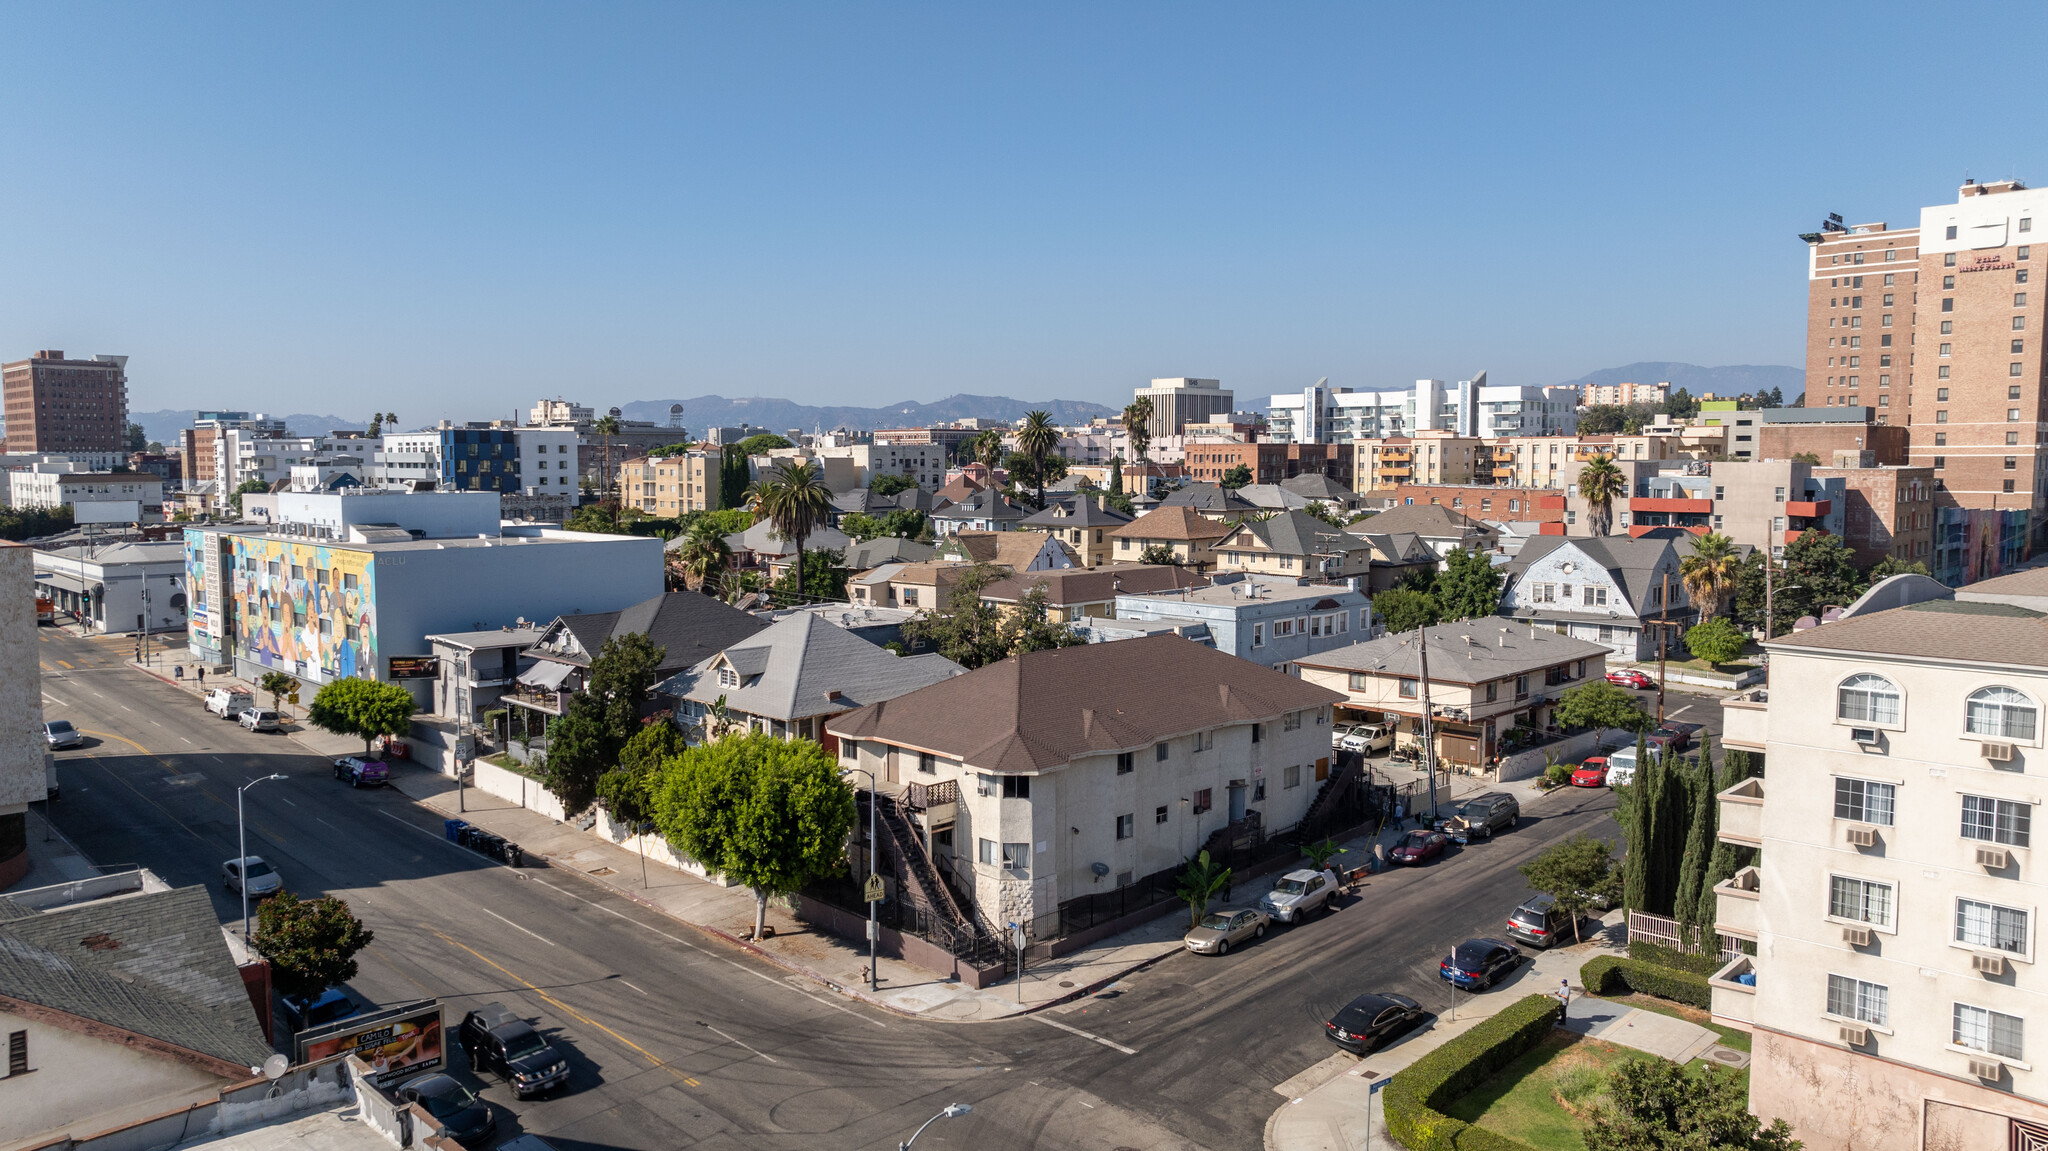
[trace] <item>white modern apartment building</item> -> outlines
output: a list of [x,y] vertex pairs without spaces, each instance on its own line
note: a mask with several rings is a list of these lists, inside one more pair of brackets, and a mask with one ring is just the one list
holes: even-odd
[[162,517],[162,479],[146,472],[94,472],[67,460],[54,462],[43,462],[5,472],[8,506],[23,509],[53,509],[70,507],[77,522],[153,523]]
[[1272,395],[1269,404],[1269,438],[1275,441],[1301,443],[1344,443],[1412,435],[1418,431],[1437,430],[1485,438],[1538,435],[1567,435],[1576,433],[1578,392],[1574,388],[1489,385],[1484,371],[1452,384],[1436,379],[1417,380],[1410,389],[1362,392],[1329,386],[1327,377],[1297,393]]
[[1206,423],[1216,415],[1228,416],[1234,407],[1234,391],[1222,389],[1217,379],[1177,377],[1152,379],[1149,386],[1134,389],[1134,399],[1150,399],[1154,408],[1146,429],[1154,439],[1184,435],[1188,425]]
[[[503,423],[466,424],[458,427],[445,421],[438,428],[383,435],[364,483],[381,488],[418,488],[423,484],[433,490],[477,490],[482,478],[488,476],[487,488],[500,492],[504,516],[516,519],[558,519],[566,515],[579,498],[579,431],[571,426],[550,427],[508,426]],[[493,460],[496,472],[459,471],[450,464],[472,455],[472,448]]]
[[1757,863],[1716,889],[1718,931],[1754,941],[1756,954],[1727,964],[1712,981],[1714,1018],[1755,1034],[1750,1108],[1763,1118],[1787,1118],[1810,1151],[2030,1148],[2048,1146],[2048,999],[2040,921],[2048,890],[2032,859],[2032,815],[2047,799],[2048,571],[2035,570],[1951,590],[1923,576],[1899,576],[1880,584],[1837,620],[1770,642],[1769,690],[1738,695],[1724,704],[1725,746],[1764,752],[1767,773],[1721,793],[1720,839],[1759,851]]

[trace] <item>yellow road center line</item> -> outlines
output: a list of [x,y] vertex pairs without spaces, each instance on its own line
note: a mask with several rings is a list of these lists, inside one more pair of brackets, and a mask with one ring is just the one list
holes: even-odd
[[74,669],[72,664],[64,660],[60,659],[56,662],[64,668],[68,670]]

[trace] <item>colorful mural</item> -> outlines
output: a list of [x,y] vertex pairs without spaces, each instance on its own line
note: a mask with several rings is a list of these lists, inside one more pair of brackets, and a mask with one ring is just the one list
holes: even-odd
[[236,605],[237,657],[319,681],[362,675],[375,678],[379,669],[374,613],[376,572],[372,552],[268,538],[238,536],[233,539],[233,595]]

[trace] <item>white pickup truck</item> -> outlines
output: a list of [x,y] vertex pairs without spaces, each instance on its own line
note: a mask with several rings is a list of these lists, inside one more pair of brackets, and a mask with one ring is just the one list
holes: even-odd
[[226,688],[212,688],[204,696],[204,705],[206,710],[222,718],[236,719],[244,709],[254,706],[254,699],[252,693]]

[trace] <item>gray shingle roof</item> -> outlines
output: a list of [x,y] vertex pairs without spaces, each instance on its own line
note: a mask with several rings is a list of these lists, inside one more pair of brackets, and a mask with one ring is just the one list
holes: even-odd
[[[1623,590],[1631,605],[1638,611],[1647,610],[1654,572],[1667,556],[1681,558],[1690,552],[1691,534],[1680,532],[1682,541],[1661,533],[1635,538],[1625,536],[1571,537],[1537,535],[1527,540],[1512,561],[1503,566],[1509,582],[1519,579],[1531,563],[1563,547],[1573,546],[1592,563],[1604,568]],[[1674,600],[1681,595],[1680,583],[1674,572],[1672,582]]]
[[1133,517],[1103,506],[1094,499],[1083,496],[1064,503],[1050,501],[1048,507],[1025,518],[1022,522],[1024,526],[1036,528],[1067,529],[1088,528],[1113,528],[1131,522]]
[[[1566,661],[1609,656],[1608,647],[1496,616],[1490,616],[1426,628],[1431,680],[1464,684],[1481,683],[1548,667]],[[1305,666],[1413,677],[1419,675],[1418,631],[1407,631],[1296,659]]]
[[1433,538],[1459,537],[1472,533],[1487,537],[1492,532],[1484,524],[1446,506],[1434,504],[1399,505],[1378,513],[1353,526],[1353,530],[1380,534],[1410,532]]
[[1247,531],[1275,553],[1294,556],[1311,556],[1326,552],[1348,552],[1360,547],[1359,538],[1302,511],[1291,510],[1280,512],[1263,521],[1248,521],[1240,526],[1240,534]]
[[51,911],[22,913],[18,904],[0,908],[0,994],[164,1042],[245,1068],[262,1064],[271,1051],[221,932],[220,923],[204,887],[189,887],[84,903]]
[[949,520],[985,520],[999,522],[1017,522],[1026,517],[1024,511],[1006,499],[996,490],[988,489],[976,492],[932,514],[933,518]]
[[633,633],[645,634],[651,642],[665,650],[658,671],[666,676],[687,667],[711,654],[768,626],[763,620],[712,597],[696,592],[671,592],[630,606],[620,611],[559,616],[557,624],[571,633],[587,656],[580,659],[552,653],[534,652],[547,658],[583,666],[599,654],[606,639]]
[[1189,484],[1171,493],[1160,502],[1161,507],[1191,507],[1206,513],[1240,513],[1258,510],[1258,506],[1215,483],[1199,482]]
[[[734,711],[787,721],[840,712],[889,699],[962,673],[963,668],[937,654],[901,657],[811,613],[798,613],[776,622],[757,635],[734,644],[656,686],[657,692],[708,704],[723,696]],[[716,672],[725,663],[743,678],[738,688],[719,686]]]
[[876,539],[851,543],[844,550],[841,566],[852,571],[862,571],[893,562],[919,562],[931,560],[937,548],[932,544],[895,537],[882,537]]
[[1936,600],[1824,624],[1769,641],[1768,648],[1930,658],[1978,664],[2037,668],[2048,667],[2048,615],[2008,603]]

